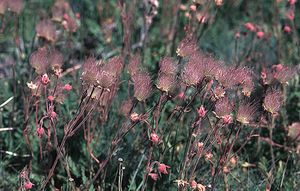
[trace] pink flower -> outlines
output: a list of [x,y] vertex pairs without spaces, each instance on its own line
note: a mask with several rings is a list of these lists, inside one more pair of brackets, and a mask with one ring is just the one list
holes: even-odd
[[52,100],[53,102],[55,98],[53,97],[55,96],[50,95],[48,96],[48,100],[52,102]]
[[28,190],[32,189],[32,188],[34,184],[29,181],[25,183],[24,186],[25,189]]
[[230,124],[232,121],[232,116],[230,115],[226,115],[222,117],[224,125],[225,124]]
[[195,12],[197,9],[196,5],[192,4],[191,6],[190,4],[190,10],[193,12]]
[[197,185],[197,183],[194,179],[191,183],[190,181],[190,185],[192,189],[196,189]]
[[79,12],[78,11],[75,15],[77,19],[80,19],[81,16]]
[[244,24],[244,27],[248,30],[252,32],[255,32],[256,29],[253,23],[248,22]]
[[43,85],[47,85],[50,81],[50,80],[47,74],[46,73],[42,75],[41,81]]
[[150,138],[150,139],[154,144],[158,144],[159,142],[159,136],[155,133],[151,133]]
[[158,166],[158,171],[163,174],[168,174],[167,168],[170,168],[170,166],[168,166],[162,163],[159,163]]
[[264,32],[262,31],[258,31],[256,34],[258,39],[260,39],[264,36]]
[[42,137],[44,133],[44,129],[42,127],[38,127],[36,130],[38,137],[42,138],[40,137]]
[[198,110],[198,113],[199,117],[203,118],[205,115],[207,111],[205,109],[203,105],[202,104]]
[[296,5],[294,4],[298,1],[296,0],[288,0],[288,2],[291,6]]
[[157,181],[158,178],[158,174],[156,173],[149,173],[148,175],[155,181]]
[[54,119],[54,118],[58,117],[57,116],[56,112],[52,111],[49,113],[50,118]]
[[285,25],[283,30],[284,30],[285,33],[290,33],[291,31],[291,30],[290,26],[286,25]]
[[72,86],[69,84],[65,84],[64,86],[64,90],[69,91],[73,90],[72,89]]

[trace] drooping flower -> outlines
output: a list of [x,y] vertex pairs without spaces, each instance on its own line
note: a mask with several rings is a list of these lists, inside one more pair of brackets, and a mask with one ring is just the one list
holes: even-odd
[[41,79],[41,83],[44,85],[46,85],[50,83],[50,80],[47,74],[46,73],[42,75]]
[[283,29],[284,32],[288,34],[292,31],[291,30],[290,26],[286,25],[285,25]]
[[48,98],[48,100],[52,102],[53,100],[54,102],[55,97],[51,95],[49,95]]
[[251,32],[255,32],[256,30],[256,28],[253,23],[249,22],[248,22],[244,24],[244,27]]
[[168,174],[167,168],[169,168],[171,167],[167,165],[162,163],[158,163],[158,171],[163,174]]
[[64,90],[69,91],[73,90],[72,89],[72,85],[68,84],[65,84],[64,86]]
[[268,90],[265,97],[263,101],[263,105],[264,109],[272,114],[277,114],[282,104],[282,102],[283,100],[281,91],[276,89],[270,89],[272,90]]
[[153,144],[158,144],[160,140],[158,135],[155,133],[151,133],[150,138],[151,142],[155,143]]
[[259,39],[263,38],[264,34],[264,32],[262,31],[258,31],[256,34],[257,38]]
[[24,183],[24,187],[26,191],[27,190],[33,189],[32,188],[34,184],[29,181],[28,181]]
[[207,111],[205,109],[203,105],[201,105],[197,111],[200,118],[203,118],[206,114]]

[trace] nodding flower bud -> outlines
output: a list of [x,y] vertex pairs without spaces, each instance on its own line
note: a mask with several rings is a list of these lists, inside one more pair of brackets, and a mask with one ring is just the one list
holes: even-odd
[[263,38],[264,34],[264,32],[262,31],[258,31],[256,34],[258,39],[259,39]]
[[282,93],[278,90],[270,89],[272,90],[268,90],[265,97],[263,101],[263,106],[265,110],[272,114],[277,114],[282,104],[283,99],[282,97]]
[[244,27],[251,32],[255,32],[256,30],[256,28],[253,23],[249,22],[248,22],[244,24]]
[[150,138],[151,142],[155,143],[153,144],[158,144],[160,140],[158,135],[155,133],[151,133]]
[[41,83],[44,85],[45,85],[49,84],[50,80],[47,74],[46,73],[42,75],[41,79]]
[[171,167],[162,163],[159,163],[158,166],[158,171],[163,174],[168,174],[167,168],[169,168]]
[[40,137],[41,138],[44,134],[44,128],[42,127],[38,127],[36,130],[36,132],[39,138]]
[[283,29],[284,32],[289,34],[291,31],[291,30],[290,26],[286,25],[285,25]]
[[203,118],[206,114],[207,111],[205,109],[203,105],[201,105],[198,110],[199,111],[197,111],[200,118]]
[[72,86],[69,84],[65,84],[64,86],[64,90],[69,91],[73,90],[72,89]]
[[52,102],[53,100],[54,102],[55,97],[51,95],[49,95],[48,98],[48,100]]
[[33,189],[32,188],[34,184],[29,181],[28,181],[24,183],[24,187],[26,191],[27,190]]

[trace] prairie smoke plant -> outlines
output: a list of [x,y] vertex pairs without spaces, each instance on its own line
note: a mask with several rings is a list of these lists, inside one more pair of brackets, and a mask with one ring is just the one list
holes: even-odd
[[252,103],[244,100],[240,102],[237,113],[236,118],[236,120],[242,124],[249,124],[252,120],[253,122],[254,118],[257,114],[257,105],[256,103]]
[[282,67],[276,69],[275,67],[274,75],[273,73],[275,79],[276,79],[282,84],[288,84],[288,80],[289,82],[293,77],[294,79],[294,77],[296,73],[297,72],[295,68],[291,68],[286,66],[282,66]]
[[157,80],[157,84],[156,85],[159,90],[163,91],[168,93],[168,92],[172,91],[177,83],[176,82],[176,77],[172,75],[168,74],[160,73]]
[[41,74],[45,73],[50,70],[52,70],[53,71],[55,75],[59,76],[60,72],[61,74],[61,69],[63,62],[63,56],[58,50],[54,49],[49,49],[45,47],[41,47],[43,48],[40,48],[31,54],[29,61],[30,65],[35,69],[36,73]]
[[147,73],[143,72],[140,72],[138,73],[132,77],[132,79],[134,87],[134,97],[139,101],[144,101],[149,97],[151,93],[152,87],[151,77]]
[[270,89],[272,90],[268,90],[263,101],[263,106],[265,110],[272,114],[277,114],[282,104],[283,99],[281,91],[276,89]]
[[37,24],[35,29],[38,37],[40,37],[46,39],[47,41],[54,42],[56,39],[57,38],[56,33],[56,29],[54,23],[50,20],[43,20],[38,23]]
[[83,65],[83,71],[81,75],[81,79],[83,83],[89,86],[91,85],[95,85],[97,80],[98,66],[98,62],[94,57],[90,57],[86,59]]
[[233,109],[232,105],[227,97],[225,97],[220,99],[216,101],[214,113],[215,114],[217,118],[222,119],[222,120],[224,124],[228,124],[232,122],[232,115]]
[[171,75],[175,75],[177,74],[178,66],[175,62],[175,60],[171,57],[164,57],[160,60],[159,65],[159,73],[169,74]]

